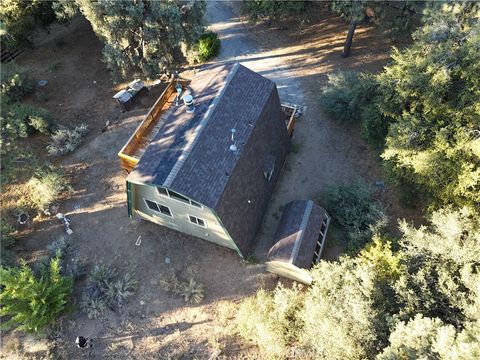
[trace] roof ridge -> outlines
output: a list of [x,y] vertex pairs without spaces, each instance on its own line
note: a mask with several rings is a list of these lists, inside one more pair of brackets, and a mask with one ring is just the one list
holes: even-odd
[[289,258],[290,263],[293,263],[296,259],[298,255],[300,248],[301,244],[303,241],[304,235],[307,225],[313,206],[313,201],[308,199],[305,209],[300,227],[296,237],[293,250],[290,259]]
[[237,62],[227,76],[225,83],[218,96],[214,98],[212,102],[209,106],[207,111],[195,130],[192,138],[183,149],[181,154],[178,158],[171,170],[169,174],[163,183],[163,186],[167,187],[171,186],[176,177],[198,140],[209,119],[211,118],[212,114],[216,108],[216,106],[223,96],[229,84],[240,66],[241,65]]

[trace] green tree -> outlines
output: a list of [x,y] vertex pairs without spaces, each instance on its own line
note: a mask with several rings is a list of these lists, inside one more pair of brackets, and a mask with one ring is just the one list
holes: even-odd
[[45,27],[52,23],[55,19],[55,14],[51,6],[51,2],[40,0],[3,0],[0,9],[0,21],[4,29],[2,32],[1,39],[4,44],[11,47],[31,45],[31,35],[35,28],[39,26]]
[[383,157],[390,164],[395,176],[419,187],[431,194],[434,205],[454,204],[476,206],[480,203],[480,102],[480,53],[478,49],[480,42],[480,16],[479,5],[475,3],[463,3],[461,4],[444,4],[440,10],[431,13],[422,29],[414,34],[414,45],[404,50],[395,50],[392,55],[393,61],[377,78],[383,95],[379,105],[382,113],[393,120],[390,125]]
[[2,288],[0,295],[0,316],[6,316],[6,321],[2,323],[1,328],[7,329],[14,328],[31,332],[41,332],[45,327],[53,322],[59,315],[65,311],[68,302],[73,289],[73,279],[70,277],[65,277],[61,275],[60,258],[51,259],[49,266],[42,268],[40,275],[36,276],[30,268],[25,264],[17,268],[0,268],[0,284]]
[[332,10],[340,14],[349,24],[348,32],[342,54],[343,58],[349,55],[355,31],[358,25],[362,23],[372,22],[378,24],[385,29],[389,29],[390,33],[395,36],[401,33],[409,33],[418,21],[421,13],[424,6],[424,2],[390,1],[344,0],[334,0],[332,3]]
[[399,316],[403,319],[408,319],[420,313],[427,317],[440,319],[444,322],[460,328],[464,322],[480,320],[480,295],[478,287],[480,279],[480,224],[477,217],[467,207],[460,210],[444,209],[433,213],[430,227],[413,228],[404,221],[399,224],[403,235],[399,242],[402,249],[402,262],[408,271],[398,279],[395,285],[397,296],[401,306]]
[[281,1],[259,0],[247,0],[243,1],[242,8],[245,13],[249,16],[252,21],[256,21],[260,19],[267,19],[277,21],[285,20],[286,19],[294,14],[298,14],[304,11],[307,6],[308,1]]
[[[177,0],[167,1],[133,0],[106,0],[101,2],[88,0],[74,0],[79,10],[91,24],[98,37],[104,42],[103,57],[115,80],[125,79],[132,75],[141,74],[148,76],[154,76],[173,66],[176,60],[174,55],[184,43],[187,50],[193,46],[204,30],[204,21],[203,17],[206,7],[204,1],[193,1],[189,2]],[[73,14],[72,3],[63,1],[56,4],[57,12],[64,16]]]
[[373,189],[363,181],[359,181],[351,184],[332,185],[327,187],[324,204],[335,223],[341,226],[346,233],[347,243],[351,250],[356,250],[360,249],[368,242],[372,239],[372,235],[384,229],[388,220],[380,204],[373,200]]
[[477,359],[480,355],[480,342],[478,336],[480,328],[479,323],[468,323],[463,330],[459,331],[455,329],[452,325],[446,325],[439,319],[425,318],[419,315],[407,323],[401,322],[396,326],[389,339],[390,345],[379,354],[376,359],[381,360],[401,360],[408,359],[414,360],[419,359],[464,360]]

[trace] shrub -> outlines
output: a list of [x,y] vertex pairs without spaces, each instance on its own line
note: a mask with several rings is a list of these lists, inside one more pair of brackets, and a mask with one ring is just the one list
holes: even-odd
[[14,231],[13,227],[8,224],[2,219],[0,219],[0,230],[1,236],[0,243],[0,247],[1,264],[4,266],[13,266],[15,263],[15,253],[11,249],[15,243],[15,239],[12,235]]
[[48,214],[48,208],[58,197],[63,191],[71,191],[71,187],[65,177],[51,167],[46,169],[37,171],[35,175],[27,182],[28,193],[28,197],[27,201],[35,208]]
[[65,310],[73,289],[73,279],[70,277],[63,277],[60,273],[60,258],[51,259],[49,268],[44,268],[38,278],[33,272],[25,263],[21,267],[9,268],[0,268],[0,283],[3,289],[0,295],[0,316],[9,316],[8,320],[2,323],[1,328],[7,329],[14,328],[31,332],[39,332],[54,321]]
[[346,71],[342,72],[332,73],[328,75],[328,84],[322,89],[320,102],[326,113],[344,122],[358,122],[363,118],[361,117],[363,107],[369,104],[375,92],[376,83],[373,77],[368,75],[353,71]]
[[64,128],[60,129],[54,132],[51,137],[49,145],[47,145],[47,150],[50,155],[63,155],[67,153],[71,152],[77,148],[81,142],[83,137],[87,134],[88,130],[87,125],[81,124],[82,125],[72,128],[74,129]]
[[68,274],[71,276],[76,280],[86,275],[87,262],[85,259],[81,258],[76,258],[78,259],[73,259],[72,261],[67,267]]
[[236,319],[236,324],[240,335],[245,338],[259,345],[262,350],[271,357],[285,358],[289,348],[298,338],[303,329],[303,323],[299,316],[299,312],[303,306],[304,297],[299,286],[295,286],[290,289],[284,288],[281,284],[272,292],[261,289],[256,295],[243,300],[239,308]]
[[361,110],[361,116],[362,136],[365,140],[372,148],[377,149],[383,149],[385,146],[385,141],[388,131],[389,124],[391,123],[392,119],[382,114],[379,108],[376,100],[373,101],[365,105]]
[[105,293],[107,301],[112,309],[120,308],[126,303],[127,299],[135,293],[138,283],[136,279],[134,279],[130,273],[125,273],[121,278],[111,282],[106,282],[106,289]]
[[203,300],[204,294],[204,286],[192,278],[188,281],[179,280],[177,276],[173,272],[164,276],[160,281],[160,285],[165,291],[173,293],[180,296],[184,298],[185,302],[190,303],[199,303]]
[[200,36],[197,42],[193,46],[189,48],[186,43],[182,44],[182,51],[186,57],[187,61],[191,64],[204,62],[213,57],[217,55],[220,48],[220,41],[217,34],[213,32],[207,32]]
[[123,306],[129,297],[133,295],[138,283],[129,273],[126,273],[120,278],[116,280],[117,272],[115,268],[105,265],[95,265],[87,279],[87,286],[84,290],[80,304],[81,310],[88,314],[89,318],[95,319],[101,316],[108,306],[113,310],[115,310]]
[[95,297],[93,298],[88,295],[84,293],[82,296],[82,299],[80,303],[80,310],[86,313],[89,319],[96,319],[100,318],[102,314],[106,311],[107,307],[107,303],[105,299],[101,297]]
[[10,144],[19,138],[25,138],[34,131],[36,130],[46,134],[50,133],[52,118],[50,114],[47,110],[33,107],[29,105],[18,103],[11,104],[2,102],[1,127],[1,135],[2,145]]
[[355,250],[361,247],[370,240],[375,232],[382,229],[387,224],[387,219],[380,205],[372,199],[373,189],[361,180],[352,184],[338,185],[327,187],[325,202],[326,207],[333,220],[345,230],[349,246],[351,250]]
[[1,88],[0,95],[3,101],[11,103],[19,101],[27,94],[33,93],[36,83],[35,79],[24,69],[20,67],[13,62],[2,64],[1,79]]
[[62,235],[58,239],[47,245],[47,249],[51,252],[51,256],[58,256],[62,258],[64,258],[69,255],[73,252],[73,245],[70,239]]
[[201,35],[198,41],[198,48],[199,58],[201,61],[205,61],[217,55],[220,47],[220,41],[217,34],[213,32],[208,32],[202,35]]

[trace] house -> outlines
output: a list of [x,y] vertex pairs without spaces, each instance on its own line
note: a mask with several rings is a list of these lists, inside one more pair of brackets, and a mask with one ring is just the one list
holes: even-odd
[[307,284],[311,283],[311,277],[305,269],[308,269],[320,260],[323,249],[328,228],[330,222],[330,218],[324,209],[311,200],[295,200],[286,205],[281,218],[274,238],[275,243],[268,253],[268,260],[266,264],[267,271]]
[[128,207],[130,216],[134,213],[150,221],[235,250],[241,256],[247,256],[254,248],[255,237],[289,150],[290,139],[276,86],[273,82],[237,63],[209,66],[199,71],[182,94],[184,100],[193,97],[193,104],[175,106],[174,102],[162,115],[155,128],[157,132],[127,178]]

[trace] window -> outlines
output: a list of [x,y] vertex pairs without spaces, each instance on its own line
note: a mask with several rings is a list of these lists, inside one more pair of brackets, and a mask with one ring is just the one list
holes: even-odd
[[180,194],[162,187],[157,187],[157,190],[159,194],[163,196],[167,196],[171,198],[191,205],[202,209],[202,205],[192,200],[191,200],[184,196],[180,195]]
[[164,196],[168,196],[168,194],[166,189],[161,187],[157,187],[157,190],[159,194]]
[[158,205],[160,209],[160,212],[165,215],[172,217],[173,217],[170,210],[167,206],[159,205]]
[[190,203],[190,200],[187,198],[177,193],[170,190],[168,192],[171,198],[178,200],[183,202]]
[[190,215],[189,218],[190,222],[197,225],[202,227],[206,227],[206,221],[200,218],[195,217]]
[[169,208],[168,207],[149,200],[145,199],[145,202],[148,208],[153,211],[158,212],[164,215],[171,217],[173,217],[173,216]]
[[160,210],[158,206],[155,202],[145,199],[146,204],[149,209],[153,211],[160,212]]

